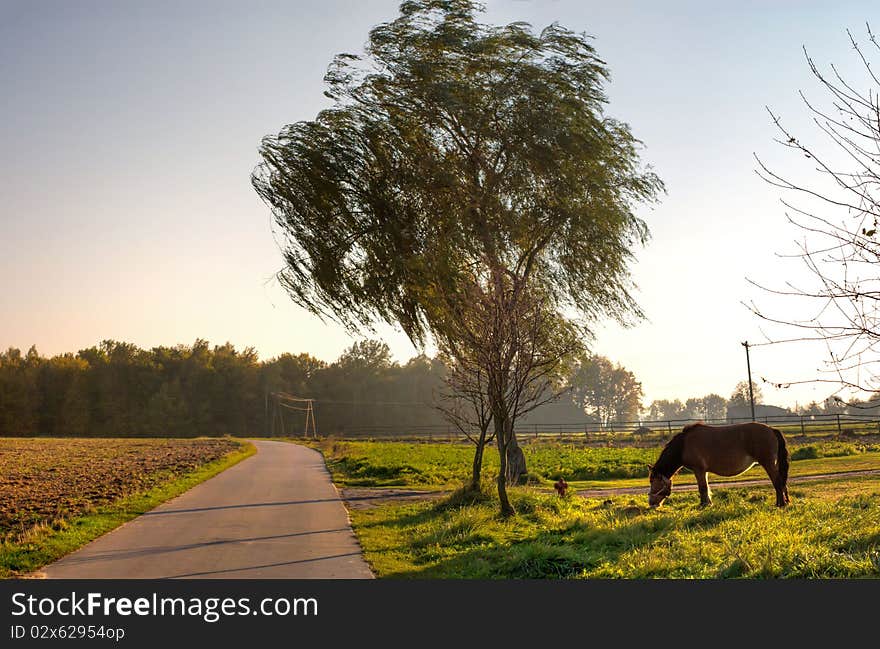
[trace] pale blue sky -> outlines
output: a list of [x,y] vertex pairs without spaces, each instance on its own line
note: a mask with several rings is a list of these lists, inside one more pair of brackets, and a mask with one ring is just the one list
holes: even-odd
[[[269,280],[282,263],[270,229],[270,214],[249,185],[260,138],[291,122],[312,118],[326,104],[321,77],[335,52],[359,50],[371,26],[396,16],[398,2],[377,0],[301,2],[55,2],[0,0],[0,279],[0,347],[36,345],[45,354],[76,350],[110,337],[144,346],[192,342],[197,337],[255,347],[264,358],[291,350],[331,360],[353,341],[348,335],[303,313]],[[754,176],[753,151],[786,170],[791,162],[772,142],[774,132],[764,106],[771,105],[794,128],[807,120],[796,90],[821,95],[804,62],[800,46],[806,45],[821,66],[833,61],[850,70],[854,61],[845,28],[863,39],[865,22],[877,16],[874,2],[615,2],[494,0],[488,3],[490,22],[525,20],[540,28],[553,21],[590,34],[612,73],[610,114],[629,123],[646,145],[644,157],[667,183],[668,195],[657,209],[642,212],[654,235],[633,271],[649,321],[626,332],[612,325],[601,329],[595,349],[634,371],[644,384],[647,400],[729,393],[746,372],[740,340],[759,338],[758,324],[739,301],[766,298],[746,283],[745,276],[768,282],[793,276],[796,270],[773,255],[786,250],[797,233],[786,224],[777,193]],[[752,360],[755,375],[781,381],[810,378],[823,357],[821,348],[756,348]],[[790,403],[826,397],[829,388],[808,386],[778,392],[765,387],[769,402]],[[380,332],[401,361],[416,353],[401,334],[386,329]]]

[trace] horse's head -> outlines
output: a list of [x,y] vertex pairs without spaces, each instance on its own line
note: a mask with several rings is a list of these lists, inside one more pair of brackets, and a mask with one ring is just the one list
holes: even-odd
[[649,506],[653,508],[660,507],[666,499],[671,494],[672,484],[671,478],[662,475],[654,471],[653,467],[649,467],[650,469],[649,475],[650,489],[648,496],[649,500]]

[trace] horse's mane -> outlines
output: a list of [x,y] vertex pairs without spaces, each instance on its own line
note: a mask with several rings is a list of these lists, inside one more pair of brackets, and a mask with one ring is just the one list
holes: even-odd
[[649,476],[655,473],[671,478],[682,466],[682,458],[685,440],[688,433],[696,427],[705,424],[701,421],[684,426],[682,431],[673,436],[666,444],[662,450],[660,455],[651,470]]

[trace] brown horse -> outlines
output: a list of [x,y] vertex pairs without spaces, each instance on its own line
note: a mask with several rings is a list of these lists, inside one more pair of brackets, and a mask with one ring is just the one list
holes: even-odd
[[784,437],[779,430],[757,422],[722,426],[712,426],[700,422],[686,426],[667,443],[655,464],[650,467],[649,478],[650,482],[649,503],[650,507],[659,507],[671,493],[672,479],[683,466],[695,473],[699,490],[701,505],[706,506],[712,502],[707,479],[708,472],[723,476],[733,476],[741,474],[756,464],[760,464],[766,471],[776,491],[776,506],[783,507],[789,503],[787,484],[789,464],[789,455]]

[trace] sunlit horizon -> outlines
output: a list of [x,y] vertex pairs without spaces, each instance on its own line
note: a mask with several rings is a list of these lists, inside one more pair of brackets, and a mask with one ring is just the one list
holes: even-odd
[[[330,363],[359,338],[296,307],[272,278],[282,265],[269,214],[249,183],[261,138],[292,122],[311,119],[327,104],[322,77],[335,53],[360,50],[370,28],[397,15],[397,0],[326,0],[320,3],[267,2],[254,7],[232,2],[133,5],[87,2],[67,4],[7,2],[0,9],[0,81],[8,92],[0,112],[0,214],[4,235],[1,240],[0,348],[35,346],[45,356],[78,351],[110,338],[146,348],[192,344],[197,338],[255,348],[263,360],[285,353],[307,353]],[[774,286],[804,278],[797,265],[779,257],[800,233],[787,223],[779,192],[756,176],[754,155],[784,170],[794,162],[773,141],[776,133],[766,107],[781,115],[787,125],[819,141],[797,91],[825,99],[803,58],[803,45],[823,68],[832,63],[862,81],[845,29],[860,39],[875,7],[863,1],[832,7],[822,3],[746,3],[720,8],[697,2],[597,4],[566,0],[551,2],[489,1],[486,22],[526,21],[539,28],[554,22],[595,36],[595,47],[611,71],[609,115],[627,122],[644,145],[641,158],[664,180],[668,193],[657,207],[640,211],[653,235],[631,270],[647,320],[628,330],[606,323],[598,328],[592,350],[631,370],[643,384],[645,403],[718,394],[726,398],[747,375],[743,341],[758,343],[785,333],[765,327],[742,303],[756,301],[771,310],[789,308],[746,280]],[[753,377],[763,390],[765,403],[789,407],[823,400],[836,390],[823,382],[776,389],[769,384],[815,379],[827,353],[822,345],[798,344],[756,347],[750,353]],[[385,325],[360,337],[383,339],[401,364],[418,353],[403,333]]]

